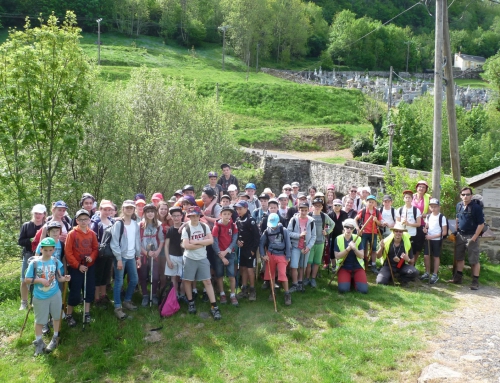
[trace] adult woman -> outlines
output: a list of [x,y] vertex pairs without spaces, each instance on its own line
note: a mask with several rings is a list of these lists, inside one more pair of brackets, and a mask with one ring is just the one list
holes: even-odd
[[334,247],[334,242],[337,237],[342,234],[343,230],[342,231],[343,227],[342,222],[349,218],[348,217],[346,212],[342,210],[342,203],[340,199],[335,199],[333,202],[334,211],[328,214],[335,224],[334,228],[330,236],[330,240],[328,245],[330,246],[329,250],[328,259],[326,259],[326,263],[323,265],[328,267]]
[[357,213],[357,211],[353,208],[354,206],[354,201],[355,201],[352,197],[348,196],[346,196],[345,199],[345,206],[343,210],[347,213],[347,217],[353,219],[356,217]]
[[[141,267],[140,253],[141,249],[140,238],[140,231],[137,221],[132,219],[135,209],[135,203],[131,200],[125,200],[122,205],[121,222],[113,226],[111,230],[112,238],[110,245],[115,257],[114,262],[114,268],[115,282],[113,291],[115,311],[115,315],[120,319],[126,318],[126,314],[122,310],[122,304],[120,295],[123,284],[124,271],[126,270],[129,277],[129,281],[125,295],[123,307],[133,311],[138,308],[131,303],[132,295],[138,283],[137,268]],[[123,235],[120,242],[120,228],[123,224]]]
[[346,219],[343,223],[343,234],[338,236],[334,242],[334,252],[337,262],[338,276],[338,292],[343,293],[350,291],[351,285],[351,281],[354,281],[355,289],[359,292],[366,294],[368,291],[368,286],[364,262],[364,253],[361,238],[357,235],[352,234],[357,227],[355,219]]
[[21,305],[19,310],[25,310],[28,306],[28,287],[24,282],[25,274],[28,264],[28,259],[33,256],[32,245],[32,241],[38,231],[45,222],[46,214],[46,207],[40,203],[32,207],[31,213],[32,217],[30,221],[24,223],[21,228],[18,240],[18,245],[22,247],[22,257],[21,280],[20,288],[21,298]]
[[328,190],[326,194],[326,198],[327,212],[329,214],[333,212],[334,210],[334,202],[336,195],[334,191],[332,190]]
[[[110,271],[113,265],[113,258],[111,257],[103,258],[105,257],[97,257],[95,264],[95,306],[107,306],[107,304],[111,302],[106,294],[106,287],[109,274],[110,276]],[[114,207],[110,200],[101,200],[99,207],[99,215],[94,215],[91,222],[90,229],[96,233],[98,243],[100,244],[104,233],[105,229],[114,224],[114,220],[112,219]]]

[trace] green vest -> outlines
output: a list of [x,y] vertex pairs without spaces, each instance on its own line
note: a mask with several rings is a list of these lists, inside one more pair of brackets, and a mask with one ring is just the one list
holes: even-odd
[[[384,239],[385,248],[384,249],[382,260],[384,262],[389,250],[390,246],[392,243],[394,239],[394,233],[391,233],[388,237]],[[407,232],[403,232],[402,237],[405,250],[405,253],[408,254],[411,249],[410,235]]]
[[[345,243],[344,239],[345,239],[343,235],[339,235],[336,239],[338,248],[339,248],[340,252],[344,251],[345,249]],[[365,264],[364,259],[361,259],[356,256],[356,258],[363,269],[365,269]],[[361,242],[361,240],[360,236],[355,236],[357,237],[355,241],[356,247],[358,249]],[[336,270],[338,270],[341,266],[347,256],[346,254],[346,257],[342,259],[342,261],[341,262],[337,262],[337,265]]]
[[[425,193],[423,197],[424,201],[424,211],[420,213],[423,215],[423,214],[427,214],[429,210],[430,197],[432,197],[429,194]],[[416,196],[416,193],[415,194]],[[416,217],[415,218],[416,220]]]

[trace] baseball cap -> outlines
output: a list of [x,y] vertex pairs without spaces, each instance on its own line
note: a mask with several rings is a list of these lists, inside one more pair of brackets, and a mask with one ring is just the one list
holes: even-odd
[[307,196],[304,192],[300,192],[297,194],[297,198],[299,199],[303,198],[307,198]]
[[188,217],[194,215],[202,215],[201,209],[197,206],[194,206],[188,209],[187,215]]
[[254,183],[247,183],[245,187],[245,189],[252,189],[256,190],[256,187]]
[[168,202],[170,203],[174,203],[177,202],[177,197],[176,199],[175,195],[171,197]]
[[330,184],[327,186],[327,190],[334,190],[336,189],[334,184]]
[[367,202],[368,200],[372,200],[376,201],[376,197],[374,195],[370,195],[366,198]]
[[90,219],[90,215],[88,211],[84,209],[79,209],[81,210],[78,210],[75,216],[75,217],[77,220],[80,216],[85,215],[89,217]]
[[114,207],[111,201],[109,200],[103,200],[105,199],[101,200],[100,204],[100,208],[114,208]]
[[309,209],[309,204],[306,202],[302,202],[298,205],[299,209],[301,208],[305,208]]
[[321,192],[316,192],[315,195],[315,197],[325,197],[325,195]]
[[157,192],[158,193],[154,193],[151,198],[151,200],[157,199],[161,201],[163,200],[163,195],[161,193]]
[[228,186],[227,190],[228,192],[231,191],[237,191],[238,189],[236,185],[232,184]]
[[269,215],[267,223],[267,226],[273,228],[278,226],[280,220],[278,214],[274,213],[273,213]]
[[409,194],[413,196],[413,191],[411,190],[404,190],[402,193],[403,196],[407,194]]
[[66,203],[64,201],[60,200],[61,201],[56,201],[53,206],[54,208],[58,208],[61,207],[67,209],[68,209],[68,207]]
[[295,187],[300,187],[300,186],[299,182],[292,182],[291,184],[292,188]]
[[194,193],[194,187],[195,186],[191,185],[187,184],[189,185],[185,185],[182,190],[183,194],[186,191],[193,191]]
[[367,186],[365,187],[358,188],[358,192],[360,192],[360,193],[364,191],[369,192],[367,193],[371,194],[371,190],[370,187]]
[[314,198],[313,203],[312,201],[313,205],[317,203],[319,203],[323,204],[323,199],[321,198]]
[[31,211],[32,215],[34,213],[39,213],[43,214],[47,212],[45,205],[41,204],[38,204],[34,205]]
[[174,196],[176,195],[183,196],[183,193],[181,189],[180,189],[176,191],[175,190]]
[[383,200],[384,201],[391,200],[392,202],[392,197],[389,195],[384,195]]
[[141,199],[139,199],[135,201],[135,205],[133,206],[136,206],[140,204],[145,205],[146,205],[146,204],[145,200]]
[[214,177],[218,177],[218,176],[217,172],[213,171],[210,171],[208,174],[208,176],[209,178]]
[[145,195],[141,193],[137,193],[134,197],[134,201],[136,201],[140,199],[145,200],[146,200],[146,199]]
[[222,195],[220,199],[223,200],[221,199],[226,199],[231,200],[231,197],[229,195],[225,194],[223,195]]
[[289,184],[285,184],[282,188],[282,190],[286,189],[290,189],[293,187]]
[[268,203],[268,204],[275,203],[277,205],[279,205],[279,201],[275,198],[271,198]]
[[56,245],[56,243],[54,239],[50,237],[46,237],[48,238],[44,238],[40,243],[40,246],[43,247],[55,247]]
[[211,187],[206,187],[201,191],[204,193],[209,197],[213,198],[215,195],[215,193]]
[[49,230],[53,228],[57,228],[61,229],[62,227],[61,223],[56,221],[51,221],[47,223],[47,230]]
[[261,199],[265,199],[270,200],[270,196],[269,195],[265,193],[261,193],[258,198],[259,200]]
[[186,202],[193,206],[197,205],[196,204],[196,201],[194,197],[189,195],[188,196],[184,196],[183,199],[182,203]]
[[245,197],[249,199],[249,195],[244,192],[240,192],[238,195],[238,197]]
[[225,211],[230,211],[231,213],[235,211],[234,210],[232,207],[228,206],[224,206],[223,208],[222,206],[221,213]]
[[440,201],[439,200],[435,198],[431,198],[429,204],[430,205],[438,205],[438,206],[440,205]]
[[284,199],[284,198],[288,199],[288,195],[287,195],[283,193],[278,196],[279,201],[280,199]]
[[333,205],[342,205],[342,201],[340,199],[337,199],[333,200]]
[[174,212],[181,212],[182,214],[182,208],[179,206],[174,206],[169,209],[169,213],[172,214]]
[[[125,200],[122,205],[122,207],[135,207],[136,205],[136,203],[132,200]],[[142,201],[144,202],[143,199]]]
[[248,203],[245,201],[241,201],[237,202],[234,206],[236,208],[240,207],[241,208],[248,208]]

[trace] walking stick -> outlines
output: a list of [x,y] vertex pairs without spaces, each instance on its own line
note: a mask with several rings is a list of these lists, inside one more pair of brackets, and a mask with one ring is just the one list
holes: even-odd
[[20,337],[22,337],[23,332],[26,325],[29,314],[33,306],[32,307],[33,296],[34,282],[36,275],[36,267],[37,269],[36,261],[34,261],[33,268],[33,275],[32,280],[29,287],[30,291],[30,300],[28,310],[25,317],[23,325],[20,332]]
[[[270,260],[267,261],[270,281],[271,291],[273,299],[275,312],[277,312],[276,300],[274,288],[274,279],[271,275],[271,269]],[[269,259],[269,254],[268,257]]]
[[[347,256],[346,257],[339,261],[338,265],[330,280],[328,284],[328,286],[330,286],[341,267]],[[370,216],[369,218],[362,227],[357,234],[355,239],[352,240],[356,241],[362,234],[362,233],[366,226],[370,221],[373,217],[374,216]]]
[[[370,246],[370,252],[368,255],[368,262],[372,261],[373,246],[374,240],[374,236],[376,228],[375,222],[372,222],[372,236]],[[374,208],[375,212],[375,216],[376,215],[376,211]],[[378,233],[378,228],[377,231]],[[371,217],[373,217],[372,215]]]
[[151,265],[150,268],[150,297],[149,301],[150,309],[152,306],[152,300],[153,280],[153,258],[149,256],[151,250],[153,250],[154,252],[155,248],[154,245],[150,244],[149,246],[148,244],[148,248],[146,256],[146,260],[149,260]]
[[63,293],[61,309],[59,321],[59,338],[60,340],[60,336],[62,327],[62,320],[64,309],[66,299],[67,287],[68,282],[66,281],[65,280],[63,287]]
[[[396,286],[396,285],[393,272],[391,263],[388,257],[388,250],[387,253],[387,260],[389,267],[391,275],[391,278],[393,282],[393,285]],[[382,237],[381,233],[378,233],[380,241],[383,241],[383,237]],[[385,252],[385,249],[384,250]]]
[[82,331],[86,330],[85,329],[85,317],[86,293],[87,275],[87,271],[85,271],[84,276],[84,287],[83,304],[83,316],[82,327]]

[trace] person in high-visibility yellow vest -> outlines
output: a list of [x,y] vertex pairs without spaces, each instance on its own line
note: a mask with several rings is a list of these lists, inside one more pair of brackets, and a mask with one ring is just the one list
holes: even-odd
[[350,291],[352,281],[354,281],[355,289],[359,292],[366,294],[368,291],[368,284],[365,270],[364,255],[362,241],[360,235],[353,235],[353,230],[358,228],[355,219],[345,219],[342,223],[344,229],[342,235],[337,236],[334,242],[334,253],[337,261],[338,283],[338,291],[342,293]]
[[380,242],[380,246],[377,252],[377,258],[383,258],[383,265],[377,276],[376,283],[387,285],[392,280],[391,269],[395,279],[397,276],[402,284],[406,284],[411,281],[415,281],[419,277],[419,272],[411,263],[413,256],[412,245],[410,241],[410,237],[404,225],[400,222],[396,222],[393,228],[391,228],[392,233],[386,238]]

